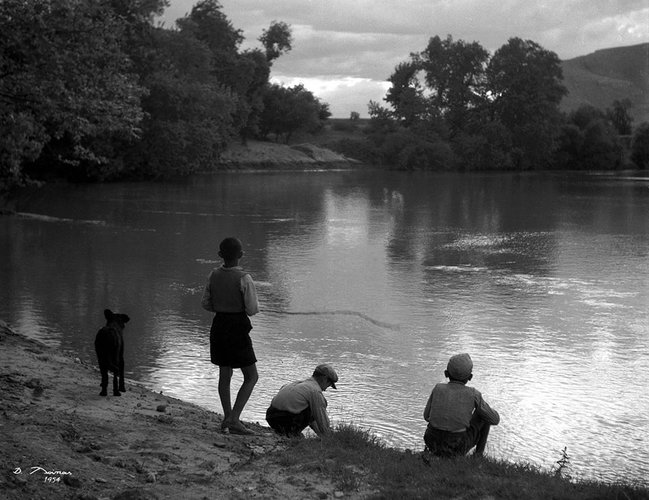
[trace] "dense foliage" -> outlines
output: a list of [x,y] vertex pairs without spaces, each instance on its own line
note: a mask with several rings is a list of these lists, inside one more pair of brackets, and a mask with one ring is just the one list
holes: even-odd
[[[0,8],[0,189],[22,184],[28,178],[39,179],[57,176],[87,180],[129,177],[155,177],[185,174],[213,166],[229,141],[255,137],[273,131],[264,120],[280,111],[270,107],[278,87],[268,84],[272,62],[292,48],[291,26],[274,20],[259,38],[260,49],[242,50],[243,34],[230,23],[217,0],[199,0],[185,17],[178,20],[172,30],[155,24],[155,17],[163,13],[168,0],[2,0]],[[317,127],[328,115],[328,108],[303,87],[280,90],[291,97],[292,117],[281,133]]]
[[[611,169],[623,165],[623,149],[619,138],[632,133],[629,101],[615,101],[610,110],[602,111],[585,107],[567,115],[560,112],[559,105],[566,92],[562,82],[561,66],[557,55],[532,41],[512,38],[491,56],[478,42],[455,41],[450,35],[445,39],[432,37],[423,52],[411,54],[410,59],[399,64],[388,79],[391,85],[385,99],[389,106],[384,107],[375,102],[369,104],[370,120],[365,148],[353,145],[363,156],[399,169],[450,169],[457,170],[514,169],[521,170],[551,168],[578,169]],[[632,156],[637,166],[642,167],[641,154]],[[349,144],[341,143],[341,148],[348,152],[351,148]]]
[[287,144],[292,136],[297,130],[303,130],[307,132],[316,132],[322,127],[322,123],[330,116],[328,105],[322,102],[301,85],[286,88],[276,84],[266,86],[263,98],[263,110],[261,114],[259,130],[261,137],[266,138],[272,133],[277,141],[282,137]]

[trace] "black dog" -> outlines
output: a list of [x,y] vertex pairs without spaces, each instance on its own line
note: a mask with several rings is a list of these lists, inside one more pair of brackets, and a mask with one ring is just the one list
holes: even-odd
[[113,396],[121,396],[120,391],[125,393],[124,376],[124,351],[123,332],[125,325],[130,319],[126,314],[118,314],[106,309],[104,315],[107,321],[106,326],[102,327],[98,332],[95,339],[95,348],[101,373],[101,389],[100,396],[107,396],[108,376],[108,371],[113,372]]

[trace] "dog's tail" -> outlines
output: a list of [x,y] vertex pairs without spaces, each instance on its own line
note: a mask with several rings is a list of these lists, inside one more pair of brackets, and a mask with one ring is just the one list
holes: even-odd
[[102,327],[98,332],[95,339],[95,348],[100,368],[105,368],[110,371],[115,372],[119,370],[119,343],[120,341],[118,333],[112,328],[108,327]]

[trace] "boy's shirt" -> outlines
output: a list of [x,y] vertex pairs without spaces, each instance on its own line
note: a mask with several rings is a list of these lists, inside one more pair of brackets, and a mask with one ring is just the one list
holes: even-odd
[[330,424],[326,409],[327,403],[321,388],[316,379],[312,377],[306,380],[290,383],[282,386],[278,393],[271,401],[271,406],[278,410],[287,411],[294,414],[298,414],[307,408],[310,408],[312,421],[309,425],[318,435],[328,432],[330,429]]
[[459,382],[451,381],[447,383],[439,383],[433,388],[424,412],[424,417],[433,428],[450,432],[460,432],[468,429],[474,410],[488,424],[497,425],[500,419],[499,414],[484,401],[480,392],[473,387],[469,387]]
[[252,316],[259,312],[258,300],[255,286],[251,276],[238,266],[228,268],[221,266],[210,273],[203,295],[201,304],[203,308],[211,312],[221,312],[230,313],[245,312],[248,316]]

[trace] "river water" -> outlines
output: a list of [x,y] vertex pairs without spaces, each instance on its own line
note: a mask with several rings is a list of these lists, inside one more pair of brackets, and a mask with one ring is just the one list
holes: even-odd
[[243,266],[254,276],[262,312],[251,319],[260,380],[241,418],[264,423],[264,412],[273,394],[287,381],[308,377],[316,364],[329,361],[339,373],[338,390],[326,392],[333,422],[350,422],[371,430],[391,446],[422,450],[425,425],[422,414],[431,387],[442,380],[448,356],[469,351],[475,363],[472,383],[501,415],[501,425],[492,428],[487,454],[551,470],[566,448],[572,478],[647,482],[649,475],[649,401],[643,379],[649,372],[649,177],[645,174],[438,174],[367,171],[317,172],[228,173],[198,176],[182,182],[91,185],[54,185],[22,194],[15,204],[19,215],[0,217],[0,317],[21,332],[60,347],[87,362],[96,363],[92,344],[106,308],[131,315],[126,331],[126,375],[154,389],[221,412],[216,388],[218,369],[210,364],[208,354],[210,314],[200,308],[200,300],[206,277],[218,263],[218,243],[225,236],[236,235],[244,242]]

